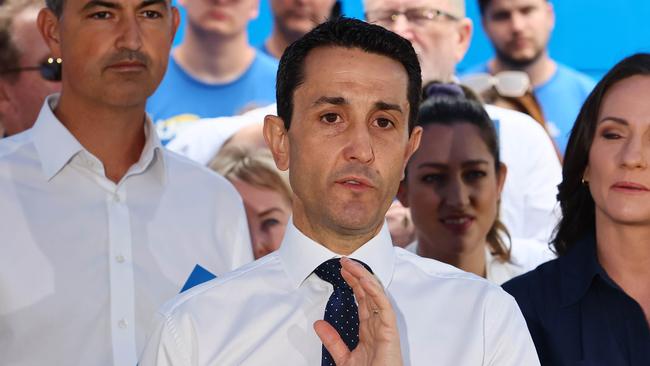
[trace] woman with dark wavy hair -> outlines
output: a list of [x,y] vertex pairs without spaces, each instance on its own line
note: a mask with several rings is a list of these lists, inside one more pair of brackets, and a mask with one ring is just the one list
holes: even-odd
[[552,243],[560,257],[508,282],[503,287],[516,298],[525,317],[543,365],[650,365],[650,88],[650,54],[637,54],[623,60],[605,75],[586,100],[572,130],[565,157],[562,180],[558,196],[563,216]]

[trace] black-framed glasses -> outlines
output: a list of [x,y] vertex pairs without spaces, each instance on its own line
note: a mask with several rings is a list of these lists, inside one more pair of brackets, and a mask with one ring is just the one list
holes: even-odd
[[404,15],[408,22],[417,26],[422,26],[431,21],[439,21],[445,18],[449,20],[459,20],[459,17],[447,12],[433,8],[426,8],[412,8],[401,11],[397,10],[379,10],[367,12],[365,15],[368,22],[377,24],[387,28],[392,26],[400,15]]
[[29,66],[10,69],[2,71],[2,74],[20,73],[26,71],[40,71],[41,76],[46,80],[51,81],[61,81],[62,69],[62,58],[57,58],[50,57],[42,61],[39,66]]

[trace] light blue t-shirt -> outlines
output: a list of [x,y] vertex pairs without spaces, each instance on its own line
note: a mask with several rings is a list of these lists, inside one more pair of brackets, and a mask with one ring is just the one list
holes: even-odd
[[[534,93],[542,108],[549,132],[562,154],[564,154],[570,133],[576,118],[585,100],[595,85],[595,81],[588,76],[566,66],[561,64],[557,63],[557,69],[553,76],[545,83],[535,88]],[[488,68],[486,63],[469,68],[462,75],[468,75],[474,73],[489,73]]]
[[208,84],[196,79],[190,75],[177,64],[173,57],[170,57],[168,68],[160,86],[147,102],[147,110],[155,124],[162,143],[166,144],[173,139],[180,129],[187,127],[188,123],[203,118],[208,118],[237,115],[251,109],[275,103],[275,83],[278,61],[256,50],[255,59],[247,70],[237,79],[231,82],[223,84]]

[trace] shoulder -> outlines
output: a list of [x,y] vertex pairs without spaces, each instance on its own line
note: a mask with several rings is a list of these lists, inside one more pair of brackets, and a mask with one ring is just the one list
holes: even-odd
[[272,292],[274,284],[279,288],[284,273],[276,252],[244,265],[233,271],[224,274],[216,278],[198,285],[176,296],[163,305],[159,310],[159,314],[165,318],[176,318],[188,316],[199,318],[204,316],[208,317],[218,314],[222,316],[239,311],[241,306],[257,296],[265,296],[265,292]]
[[8,169],[18,166],[32,166],[37,167],[38,163],[38,155],[33,142],[31,129],[18,134],[8,137],[0,139],[0,178],[4,175],[4,171],[10,175],[6,178],[16,179]]
[[233,186],[222,176],[195,161],[170,150],[166,148],[162,148],[164,156],[167,173],[167,177],[173,186],[179,186],[192,187],[193,191],[197,189],[203,192],[225,193],[238,198],[239,196]]
[[560,63],[557,63],[557,77],[558,83],[568,86],[572,84],[583,92],[584,92],[585,96],[595,87],[596,81],[588,75]]
[[278,67],[279,63],[276,59],[268,55],[261,51],[256,49],[255,52],[255,59],[252,67],[259,69],[261,71],[272,72],[274,77]]
[[463,271],[453,266],[433,259],[421,257],[413,253],[402,248],[395,247],[397,279],[403,278],[408,279],[409,284],[399,283],[400,286],[405,285],[422,285],[426,287],[432,286],[436,288],[447,288],[454,287],[463,288],[467,291],[475,290],[481,292],[501,292],[500,287],[480,277],[468,272]]
[[514,297],[517,301],[525,316],[528,317],[526,313],[531,313],[536,306],[543,306],[548,303],[551,299],[558,299],[560,278],[560,274],[559,259],[555,259],[540,265],[536,268],[503,284],[503,289]]

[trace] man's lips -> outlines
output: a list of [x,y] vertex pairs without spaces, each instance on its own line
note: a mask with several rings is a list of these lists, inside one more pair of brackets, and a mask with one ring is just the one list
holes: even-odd
[[640,192],[638,193],[646,192],[650,192],[650,190],[645,186],[641,184],[636,183],[632,182],[623,181],[619,182],[616,182],[610,187],[614,190],[628,192]]
[[137,61],[121,61],[123,62],[119,62],[109,65],[108,68],[117,70],[122,71],[139,71],[147,67],[144,63]]
[[363,189],[374,188],[373,184],[367,179],[360,177],[353,176],[349,176],[336,180],[335,183],[336,183],[352,189]]

